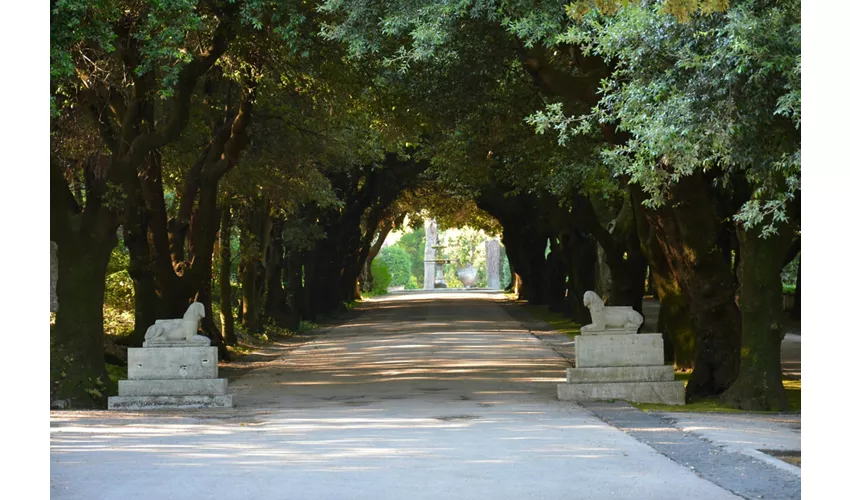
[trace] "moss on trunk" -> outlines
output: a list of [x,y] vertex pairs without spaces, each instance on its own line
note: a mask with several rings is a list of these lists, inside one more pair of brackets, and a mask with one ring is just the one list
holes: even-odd
[[98,241],[79,236],[58,242],[58,271],[57,292],[59,303],[55,324],[51,331],[50,367],[51,377],[51,401],[64,400],[67,408],[101,408],[106,406],[107,396],[115,393],[115,388],[109,380],[104,361],[103,332],[103,304],[106,272],[111,251],[115,244],[115,238]]
[[741,316],[735,301],[736,280],[719,244],[722,220],[709,189],[711,181],[699,172],[681,179],[672,189],[666,205],[656,210],[645,210],[644,215],[651,228],[653,241],[666,262],[673,277],[687,297],[691,320],[696,333],[694,368],[685,392],[688,401],[703,397],[719,395],[730,387],[738,375],[741,335]]
[[665,362],[672,363],[679,369],[693,369],[695,364],[695,351],[696,333],[690,314],[689,298],[675,274],[672,273],[668,262],[660,246],[654,224],[650,224],[652,214],[641,204],[643,196],[638,187],[634,186],[630,188],[632,199],[632,205],[635,210],[635,221],[642,251],[649,265],[652,286],[660,303],[658,326],[664,340]]
[[742,321],[742,340],[739,375],[733,385],[720,398],[727,404],[746,410],[787,411],[788,403],[782,382],[781,356],[782,326],[782,287],[780,274],[784,265],[784,258],[793,236],[792,228],[786,227],[778,234],[766,239],[759,236],[760,228],[747,230],[738,228],[740,248],[738,300]]

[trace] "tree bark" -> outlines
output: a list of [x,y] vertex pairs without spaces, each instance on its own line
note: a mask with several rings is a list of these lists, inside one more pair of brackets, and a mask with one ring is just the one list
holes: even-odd
[[240,252],[242,257],[242,324],[245,329],[252,332],[262,332],[262,299],[265,286],[267,268],[266,253],[270,241],[271,223],[268,199],[257,200],[254,205],[244,211],[242,219]]
[[567,285],[566,280],[568,273],[568,261],[565,257],[562,248],[563,243],[560,238],[550,237],[549,242],[550,248],[550,252],[546,259],[547,267],[547,296],[546,301],[550,311],[562,313],[566,311],[567,306],[566,299],[566,295]]
[[794,234],[792,227],[786,224],[777,234],[767,238],[760,238],[760,228],[744,229],[741,225],[738,229],[740,249],[738,300],[742,322],[742,338],[739,375],[733,384],[722,396],[723,401],[743,410],[783,411],[788,409],[788,403],[782,382],[781,355],[781,344],[783,336],[782,286],[781,277],[785,255],[792,242]]
[[50,239],[57,244],[57,272],[56,293],[59,304],[50,340],[51,401],[63,400],[70,408],[105,407],[108,396],[115,390],[106,372],[103,343],[103,306],[106,272],[112,250],[117,243],[116,231],[118,224],[117,215],[101,201],[106,185],[105,178],[98,178],[94,173],[96,164],[94,159],[86,170],[87,196],[85,207],[78,206],[58,164],[51,161]]
[[304,310],[303,284],[304,274],[304,265],[305,257],[302,251],[296,251],[292,249],[288,249],[285,256],[286,276],[286,283],[284,288],[287,304],[299,319],[299,326]]
[[232,346],[237,345],[238,341],[235,330],[232,309],[231,270],[232,250],[231,246],[232,230],[232,221],[231,210],[229,206],[225,206],[222,210],[221,226],[219,242],[220,256],[219,289],[220,287],[220,318],[222,326],[222,339],[224,344]]
[[627,196],[623,200],[617,216],[612,222],[610,231],[603,225],[595,208],[589,199],[582,195],[575,195],[573,199],[572,218],[577,227],[593,236],[603,250],[611,279],[610,288],[611,294],[607,301],[608,306],[629,306],[642,314],[642,301],[645,291],[647,262],[641,250],[631,199]]
[[284,219],[277,219],[272,223],[271,240],[267,252],[268,271],[267,275],[265,316],[272,321],[277,327],[293,331],[298,329],[300,322],[300,317],[297,311],[289,305],[283,285],[283,278],[286,268],[285,252],[283,242]]
[[660,249],[677,281],[687,295],[691,317],[696,333],[694,368],[686,390],[686,396],[689,401],[702,397],[719,395],[730,387],[737,377],[740,357],[741,327],[741,316],[735,301],[736,280],[718,242],[721,220],[709,191],[709,181],[698,172],[681,179],[671,190],[671,197],[664,206],[656,210],[647,210],[647,221],[651,225]]
[[665,362],[673,363],[676,369],[683,370],[692,370],[695,365],[695,351],[696,333],[690,317],[690,310],[688,298],[680,286],[674,275],[665,267],[657,269],[653,276],[657,293],[660,303],[658,325],[664,341]]
[[791,311],[791,317],[798,321],[801,319],[801,279],[802,259],[801,257],[799,262],[794,296],[794,305]]
[[583,296],[586,291],[595,289],[596,279],[595,268],[596,256],[596,241],[589,235],[572,228],[570,232],[565,234],[566,238],[566,244],[564,250],[567,256],[569,266],[567,288],[567,310],[566,315],[576,322],[583,325],[592,323],[589,310],[583,303]]
[[677,369],[688,370],[694,369],[696,333],[690,314],[689,298],[677,276],[672,270],[663,252],[653,225],[649,223],[649,217],[653,215],[640,202],[645,198],[636,185],[630,188],[636,219],[635,219],[642,251],[649,265],[652,283],[660,305],[658,328],[663,337],[665,357],[665,362],[674,364]]

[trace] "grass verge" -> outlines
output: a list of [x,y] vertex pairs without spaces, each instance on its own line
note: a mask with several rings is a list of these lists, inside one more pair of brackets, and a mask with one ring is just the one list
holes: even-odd
[[[740,410],[740,409],[725,406],[719,402],[719,398],[716,397],[712,398],[706,398],[683,405],[669,405],[654,403],[633,403],[636,408],[646,411],[683,412],[706,413],[760,413],[769,414],[778,412],[763,411],[765,412]],[[788,401],[789,406],[787,411],[782,413],[800,413],[801,409],[801,380],[783,380],[783,383]],[[680,380],[686,384],[691,374],[690,373],[675,373],[676,380]]]
[[571,339],[580,334],[580,325],[565,317],[562,314],[550,311],[546,305],[526,305],[525,307],[532,316],[549,324],[558,333],[570,336]]

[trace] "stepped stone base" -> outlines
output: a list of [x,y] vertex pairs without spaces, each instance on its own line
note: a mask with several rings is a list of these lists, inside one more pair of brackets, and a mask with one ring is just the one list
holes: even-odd
[[158,380],[120,380],[118,384],[119,396],[210,396],[227,394],[228,380],[222,378],[212,379]]
[[608,382],[651,382],[674,381],[674,376],[673,371],[670,366],[659,365],[661,366],[638,366],[616,367],[566,368],[566,382],[571,384],[597,382],[601,383]]
[[171,409],[216,408],[229,408],[233,407],[232,395],[226,394],[224,395],[196,395],[174,396],[117,396],[108,398],[108,409],[113,410],[138,410]]
[[652,382],[609,382],[575,383],[558,384],[557,390],[558,400],[569,401],[608,400],[617,399],[641,403],[658,403],[674,405],[680,405],[685,404],[685,391],[684,384],[679,381],[654,381]]
[[108,408],[112,410],[141,410],[207,408],[233,408],[232,395],[227,394],[228,380],[224,378],[218,378],[218,349],[193,340],[187,341],[160,342],[141,348],[128,348],[128,380],[119,380],[118,396],[108,398]]

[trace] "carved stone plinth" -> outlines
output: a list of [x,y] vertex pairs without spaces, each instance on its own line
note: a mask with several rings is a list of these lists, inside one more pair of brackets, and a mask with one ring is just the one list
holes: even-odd
[[674,379],[672,366],[664,365],[663,354],[663,342],[660,334],[606,334],[580,335],[576,337],[576,367],[566,369],[565,383],[557,384],[558,399],[571,401],[621,399],[633,402],[675,404],[685,404],[684,384]]
[[218,352],[216,347],[207,346],[195,340],[155,342],[147,341],[145,345],[153,345],[157,347],[128,348],[128,380],[119,380],[119,395],[108,399],[108,408],[117,410],[169,409],[174,408],[228,408],[233,406],[232,396],[227,394],[228,380],[223,378],[218,378]]

